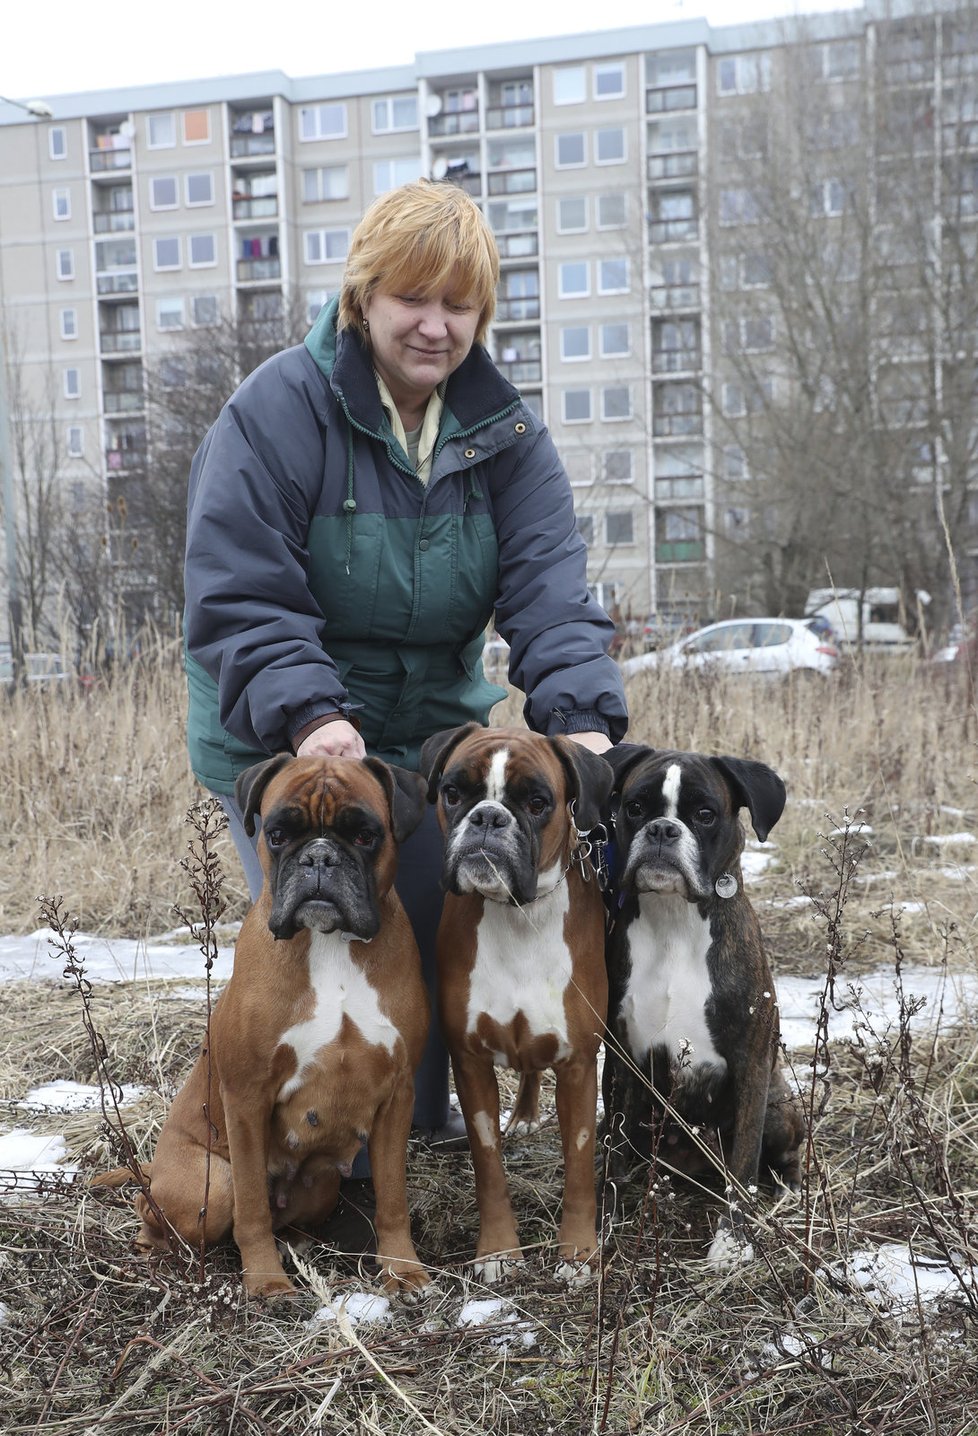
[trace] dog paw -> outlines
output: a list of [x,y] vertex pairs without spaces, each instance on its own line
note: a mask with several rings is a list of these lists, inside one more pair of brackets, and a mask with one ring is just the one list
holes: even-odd
[[597,1273],[588,1260],[583,1261],[563,1259],[557,1266],[554,1274],[556,1279],[572,1288],[583,1287],[593,1281]]
[[248,1296],[270,1299],[278,1299],[299,1296],[298,1290],[287,1276],[283,1274],[279,1275],[261,1277],[245,1275],[244,1280],[245,1291]]
[[419,1264],[403,1262],[397,1262],[384,1266],[381,1273],[383,1288],[388,1295],[397,1295],[405,1305],[413,1305],[424,1300],[434,1293],[435,1285],[424,1267]]
[[506,1128],[506,1137],[525,1138],[540,1130],[542,1124],[539,1119],[524,1119],[520,1118]]
[[473,1270],[476,1277],[485,1285],[494,1286],[514,1275],[524,1264],[521,1257],[510,1257],[500,1254],[476,1259],[473,1264]]
[[718,1270],[730,1269],[754,1260],[754,1250],[752,1244],[744,1238],[737,1236],[729,1227],[721,1227],[717,1232],[711,1244],[707,1258],[708,1264]]

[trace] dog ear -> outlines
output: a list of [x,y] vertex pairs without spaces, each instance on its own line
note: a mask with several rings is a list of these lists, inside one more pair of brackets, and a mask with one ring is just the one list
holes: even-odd
[[386,790],[391,816],[393,837],[399,845],[416,830],[423,818],[426,806],[426,782],[421,774],[385,762],[375,757],[365,757],[362,762],[378,779]]
[[778,774],[766,764],[753,760],[740,759],[728,756],[717,756],[711,760],[726,778],[732,790],[738,807],[746,807],[749,811],[753,828],[759,841],[764,842],[783,812],[786,800],[785,784]]
[[237,778],[235,786],[235,799],[242,813],[245,831],[249,837],[253,837],[256,830],[255,816],[258,812],[263,794],[269,782],[284,766],[293,761],[292,755],[284,752],[247,769]]
[[472,733],[480,730],[484,726],[474,722],[470,722],[460,726],[434,734],[424,742],[421,750],[420,763],[420,771],[428,782],[428,801],[433,803],[437,800],[438,786],[445,764],[450,753],[461,741]]
[[653,754],[656,750],[648,745],[627,743],[622,743],[607,750],[603,756],[610,765],[614,774],[614,788],[619,791],[623,786],[628,774],[637,763]]
[[568,775],[575,800],[574,816],[578,831],[588,832],[601,823],[614,782],[612,769],[603,755],[599,755],[562,734],[550,739]]

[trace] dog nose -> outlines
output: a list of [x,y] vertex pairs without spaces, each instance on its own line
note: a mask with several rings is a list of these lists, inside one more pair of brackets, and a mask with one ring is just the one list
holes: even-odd
[[469,825],[476,827],[484,827],[498,829],[508,826],[512,821],[512,816],[507,809],[497,804],[484,802],[473,808],[468,817]]
[[680,825],[668,818],[662,817],[652,820],[648,825],[647,831],[650,837],[656,838],[663,843],[674,843],[679,841],[683,830]]
[[298,860],[300,865],[308,867],[332,867],[338,859],[333,845],[322,840],[316,840],[306,845]]

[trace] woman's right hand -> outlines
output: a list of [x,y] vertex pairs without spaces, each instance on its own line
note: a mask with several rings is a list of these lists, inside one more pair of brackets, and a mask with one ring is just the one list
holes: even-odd
[[301,757],[348,757],[362,760],[366,755],[365,745],[358,731],[347,721],[339,719],[327,723],[307,735],[296,750],[296,756]]

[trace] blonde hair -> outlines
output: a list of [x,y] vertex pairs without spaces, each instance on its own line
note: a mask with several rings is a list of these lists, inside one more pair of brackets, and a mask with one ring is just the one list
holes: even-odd
[[500,259],[495,239],[477,204],[453,183],[421,179],[385,193],[374,201],[354,231],[340,292],[338,328],[354,328],[365,338],[362,309],[376,291],[432,293],[452,284],[458,298],[475,304],[480,312],[475,341],[483,343],[494,313]]

